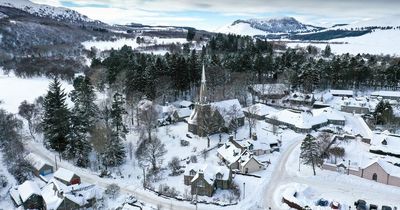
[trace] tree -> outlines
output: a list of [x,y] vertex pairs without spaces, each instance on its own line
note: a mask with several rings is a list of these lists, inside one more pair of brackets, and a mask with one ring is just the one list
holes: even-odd
[[68,143],[68,135],[70,132],[70,113],[65,102],[66,98],[66,93],[61,88],[60,82],[56,76],[51,84],[50,84],[48,92],[44,99],[44,110],[43,125],[44,137],[50,147],[60,153],[64,151]]
[[113,132],[120,137],[125,138],[125,134],[127,133],[127,130],[123,122],[123,115],[127,114],[126,110],[123,107],[125,102],[124,99],[121,94],[117,93],[115,93],[113,99],[112,108],[110,112],[111,124]]
[[22,117],[27,120],[29,132],[32,138],[35,139],[34,132],[34,127],[33,123],[34,118],[37,113],[35,107],[35,105],[33,104],[28,103],[25,99],[20,105],[18,108],[19,109],[18,114]]
[[230,128],[234,133],[236,139],[237,130],[241,125],[241,124],[239,120],[240,119],[242,114],[242,110],[235,104],[234,103],[229,109],[227,113],[228,119],[229,124],[230,122]]
[[316,138],[309,134],[307,134],[301,145],[301,149],[300,158],[301,158],[303,163],[312,166],[314,175],[316,175],[315,166],[321,164],[323,160],[320,156],[320,151]]
[[121,140],[115,132],[111,132],[107,140],[106,147],[104,152],[102,155],[102,162],[104,166],[109,167],[114,167],[122,165],[124,161],[126,156],[124,146],[121,141]]
[[328,45],[330,44],[326,45],[323,55],[325,56],[323,57],[328,57],[332,54],[330,45]]
[[186,36],[187,41],[192,41],[194,39],[196,32],[197,31],[193,28],[189,28],[187,34],[187,38]]
[[379,124],[383,125],[386,124],[391,123],[394,117],[393,113],[393,109],[389,102],[385,100],[381,100],[377,105],[373,114],[376,120],[376,123]]
[[174,156],[168,164],[168,166],[172,172],[172,175],[177,175],[179,170],[180,170],[181,166],[180,165],[180,161],[178,157],[176,156]]
[[96,100],[96,96],[94,92],[94,87],[92,86],[88,77],[78,76],[74,81],[74,90],[70,93],[71,100],[74,104],[71,115],[71,132],[69,135],[69,143],[66,149],[65,156],[70,159],[74,159],[75,165],[82,167],[87,167],[89,163],[89,154],[91,150],[91,146],[88,140],[89,135],[89,131],[94,127],[97,119],[98,113],[98,108],[94,101]]
[[143,163],[150,163],[153,171],[157,171],[157,166],[161,164],[163,161],[163,156],[168,152],[165,148],[165,144],[162,143],[160,139],[156,138],[153,138],[150,142],[150,140],[143,141],[145,146],[141,154],[138,158]]
[[138,129],[143,131],[147,134],[147,138],[150,142],[152,139],[152,133],[157,129],[158,123],[159,113],[156,106],[153,102],[146,99],[139,101],[138,108],[138,116],[139,122]]
[[330,148],[328,152],[329,152],[329,154],[334,156],[335,160],[334,158],[335,162],[334,161],[335,165],[337,163],[337,159],[338,157],[340,158],[344,157],[345,153],[345,149],[341,147],[332,147],[334,148]]
[[114,184],[111,184],[107,186],[105,191],[103,192],[111,198],[114,199],[119,195],[120,191],[120,187],[116,184],[112,183]]

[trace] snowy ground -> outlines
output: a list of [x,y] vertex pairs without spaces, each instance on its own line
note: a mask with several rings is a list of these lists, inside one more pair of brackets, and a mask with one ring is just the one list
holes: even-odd
[[[343,54],[347,53],[355,55],[365,53],[374,54],[395,55],[400,56],[400,45],[396,44],[400,42],[400,30],[375,30],[377,31],[357,37],[351,37],[335,39],[329,40],[331,49],[332,49],[332,53],[339,54]],[[302,43],[288,43],[287,46],[290,47],[297,47],[295,46],[305,47],[311,44],[321,49],[325,49],[327,43],[313,43],[306,42]],[[344,44],[334,44],[336,42],[340,42]]]
[[[18,107],[23,100],[28,100],[26,101],[33,103],[34,99],[45,94],[46,94],[49,85],[52,80],[44,77],[24,78],[17,77],[12,73],[5,75],[0,67],[0,100],[4,103],[0,103],[0,107],[12,113],[18,113]],[[61,82],[63,88],[68,92],[73,89],[72,85],[64,81]]]

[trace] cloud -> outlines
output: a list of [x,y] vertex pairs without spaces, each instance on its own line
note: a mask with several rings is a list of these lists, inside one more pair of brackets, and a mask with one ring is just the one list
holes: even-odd
[[[159,17],[159,21],[176,23],[183,22],[182,24],[190,23],[197,24],[207,22],[210,27],[223,21],[229,21],[236,18],[255,17],[265,17],[289,15],[293,16],[311,24],[333,24],[337,21],[344,22],[359,20],[367,18],[376,18],[388,15],[395,15],[400,14],[400,12],[393,8],[400,8],[400,1],[396,0],[289,0],[183,0],[34,0],[35,2],[49,4],[59,6],[69,2],[77,6],[73,7],[67,6],[92,18],[101,20],[110,23],[119,23],[138,22],[143,21],[147,24],[158,21],[153,17]],[[111,9],[103,10],[102,8],[88,7],[84,5],[107,5]],[[203,13],[195,17],[184,13],[189,11],[193,11]],[[218,14],[221,20],[213,16],[212,18],[207,17],[208,13]]]

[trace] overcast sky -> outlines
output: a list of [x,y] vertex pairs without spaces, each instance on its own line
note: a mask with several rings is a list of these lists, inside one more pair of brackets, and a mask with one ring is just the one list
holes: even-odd
[[400,0],[204,0],[200,1],[194,0],[32,0],[33,2],[57,6],[61,6],[73,9],[93,19],[100,20],[112,24],[140,23],[154,25],[168,25],[191,26],[202,29],[213,30],[231,23],[236,19],[265,18],[287,16],[292,16],[305,23],[323,26],[330,26],[337,23],[349,23],[366,19],[377,18],[400,14]]

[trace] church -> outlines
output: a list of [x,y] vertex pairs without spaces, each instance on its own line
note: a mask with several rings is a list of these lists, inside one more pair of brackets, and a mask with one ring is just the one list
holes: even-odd
[[206,81],[205,68],[203,64],[200,91],[198,101],[195,105],[195,107],[190,116],[188,122],[188,131],[192,133],[201,137],[220,132],[227,132],[233,128],[236,127],[236,128],[244,125],[244,114],[241,105],[237,99],[226,100],[217,102],[210,103],[207,98],[207,92]]

